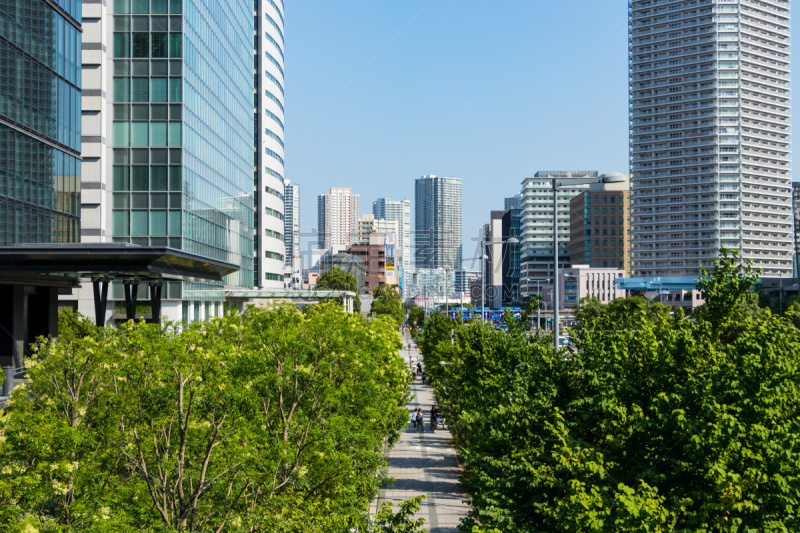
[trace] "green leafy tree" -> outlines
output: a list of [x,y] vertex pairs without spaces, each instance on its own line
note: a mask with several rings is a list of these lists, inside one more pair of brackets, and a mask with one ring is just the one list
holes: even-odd
[[118,328],[97,328],[90,336],[66,330],[57,339],[41,341],[28,365],[28,381],[16,388],[0,422],[0,531],[288,531],[350,531],[371,528],[367,508],[375,497],[385,463],[384,442],[393,443],[406,423],[409,377],[399,353],[400,337],[394,324],[387,320],[366,321],[358,315],[345,313],[337,303],[323,303],[302,314],[289,305],[269,310],[255,308],[178,329],[131,321]]
[[457,363],[445,366],[436,388],[447,387],[448,424],[465,460],[464,486],[470,494],[474,510],[464,525],[515,531],[677,532],[800,531],[796,511],[800,494],[800,358],[800,332],[790,322],[767,312],[761,320],[748,320],[731,336],[732,314],[747,297],[753,275],[733,257],[722,254],[712,275],[697,287],[704,292],[708,314],[689,322],[655,305],[629,298],[587,322],[577,336],[575,354],[566,359],[543,339],[522,334],[504,334],[478,324],[458,329],[453,346],[432,328],[427,357]]
[[358,297],[359,291],[357,280],[353,274],[345,271],[338,267],[334,267],[322,274],[318,280],[315,289],[322,290],[334,290],[349,291],[357,293],[353,303],[353,309],[356,314],[360,313],[361,307],[361,303]]
[[417,305],[413,305],[409,312],[408,321],[410,325],[421,328],[424,326],[425,318],[425,313],[423,308]]
[[402,324],[406,315],[403,310],[402,301],[396,287],[390,286],[378,286],[373,294],[373,299],[371,311],[379,316],[383,315],[388,316],[394,320],[399,328]]
[[422,502],[426,496],[417,496],[401,503],[396,513],[391,502],[384,500],[381,508],[376,515],[374,533],[428,533],[427,529],[423,527],[425,520],[422,518],[414,519],[414,514],[419,511]]

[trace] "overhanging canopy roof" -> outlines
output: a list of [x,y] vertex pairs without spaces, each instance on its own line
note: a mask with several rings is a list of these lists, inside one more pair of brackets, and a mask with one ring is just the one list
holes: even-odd
[[116,279],[158,279],[171,280],[198,279],[221,281],[223,277],[239,270],[237,265],[167,247],[140,246],[126,243],[81,243],[77,244],[23,244],[0,247],[0,279],[8,275],[33,274],[57,274],[81,277],[100,277]]

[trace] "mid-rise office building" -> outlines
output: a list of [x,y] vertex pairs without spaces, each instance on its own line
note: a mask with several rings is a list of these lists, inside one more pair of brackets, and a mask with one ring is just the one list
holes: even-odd
[[[221,314],[225,286],[246,287],[254,286],[253,78],[253,6],[233,0],[221,0],[212,4],[199,0],[167,1],[110,0],[106,2],[82,2],[85,25],[82,43],[84,84],[82,148],[84,155],[81,172],[84,191],[81,200],[83,242],[111,242],[168,247],[240,266],[240,271],[225,278],[225,283],[203,282],[170,282],[164,290],[163,316],[172,320],[189,320]],[[79,296],[79,310],[92,315],[91,290],[83,290]],[[122,300],[123,287],[115,282],[110,295],[112,300]],[[146,299],[144,286],[139,298]]]
[[630,226],[631,214],[629,181],[615,183],[603,183],[591,184],[588,190],[572,198],[570,205],[570,246],[571,264],[576,265],[589,265],[594,268],[614,268],[623,270],[628,277],[631,271],[631,254],[630,249],[631,231]]
[[505,199],[506,210],[502,217],[503,253],[504,261],[502,275],[503,292],[502,301],[502,306],[518,306],[522,303],[520,282],[521,274],[521,231],[522,209],[521,195]]
[[425,175],[415,181],[415,189],[414,268],[419,269],[431,269],[442,268],[453,270],[461,268],[462,250],[462,180],[458,178]]
[[460,296],[457,292],[455,280],[456,272],[442,269],[421,269],[413,268],[407,273],[404,283],[404,300],[428,309],[447,304],[455,304],[460,302]]
[[633,263],[636,277],[699,275],[701,265],[709,267],[721,247],[740,249],[744,258],[749,259],[768,276],[790,275],[793,255],[790,180],[790,0],[686,1],[630,0],[629,5],[629,33],[630,147],[633,199]]
[[502,230],[503,226],[502,221],[505,211],[490,211],[490,222],[483,227],[483,235],[486,243],[484,253],[485,257],[483,274],[485,278],[483,286],[486,292],[485,299],[485,305],[494,308],[499,308],[502,304],[505,288],[503,284],[503,278],[504,264],[508,264],[505,254],[504,240]]
[[411,203],[409,200],[397,201],[393,201],[388,198],[379,198],[373,204],[373,214],[376,219],[383,219],[389,221],[396,221],[398,225],[397,231],[398,253],[400,260],[398,267],[402,272],[411,267],[412,263],[411,238]]
[[[279,288],[284,286],[284,267],[293,263],[295,253],[290,254],[287,242],[294,242],[294,233],[288,233],[287,229],[294,221],[287,219],[285,211],[288,183],[285,179],[284,144],[284,1],[262,0],[253,0],[253,42],[254,82],[256,86],[253,95],[253,119],[255,124],[254,149],[255,251],[255,283],[258,287]],[[299,235],[297,242],[299,254]]]
[[300,218],[299,195],[300,197],[299,185],[291,185],[287,183],[284,188],[284,223],[285,265],[295,269],[299,268],[300,262]]
[[0,8],[0,246],[24,243],[74,243],[80,240],[81,152],[81,8],[79,2],[63,0],[5,0]]
[[336,246],[348,246],[357,242],[358,236],[359,202],[360,196],[353,194],[350,188],[331,188],[330,193],[318,196],[318,248],[327,249]]
[[520,289],[523,297],[528,297],[539,292],[543,283],[553,283],[556,252],[554,248],[554,229],[558,231],[559,242],[558,253],[559,266],[570,265],[570,203],[573,198],[588,189],[588,185],[568,185],[558,188],[556,198],[557,227],[554,228],[554,194],[551,179],[544,179],[550,177],[566,178],[583,176],[594,178],[599,176],[598,171],[539,171],[533,177],[525,178],[522,183],[522,202],[520,251],[521,257]]
[[358,222],[358,237],[357,242],[360,244],[368,244],[370,240],[370,235],[378,233],[385,234],[393,234],[392,242],[397,242],[398,226],[398,222],[378,218],[374,215],[370,214],[363,214]]
[[800,277],[800,182],[792,182],[792,208],[794,219],[794,249],[793,272],[793,277],[796,278]]

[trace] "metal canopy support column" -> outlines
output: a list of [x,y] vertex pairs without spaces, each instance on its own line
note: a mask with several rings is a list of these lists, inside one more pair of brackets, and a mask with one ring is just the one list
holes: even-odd
[[150,291],[151,311],[151,322],[160,325],[161,323],[162,286],[162,283],[158,282],[150,282],[149,287]]
[[135,320],[136,310],[137,305],[139,280],[126,280],[124,283],[124,290],[126,315],[127,320]]
[[95,316],[95,322],[98,327],[101,327],[105,325],[105,317],[107,306],[109,280],[104,278],[96,278],[92,280],[94,296]]

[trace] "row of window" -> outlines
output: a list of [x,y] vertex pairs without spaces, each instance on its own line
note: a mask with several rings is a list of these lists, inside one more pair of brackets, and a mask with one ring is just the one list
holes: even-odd
[[279,253],[269,251],[265,251],[265,258],[278,260],[280,261],[284,261],[284,255]]
[[284,240],[284,235],[278,232],[272,230],[266,229],[265,232],[265,236],[270,237],[272,237],[280,240]]
[[182,210],[138,210],[114,209],[112,216],[112,228],[114,236],[147,236],[151,235],[160,236],[181,236],[181,228]]
[[182,191],[182,166],[136,166],[114,165],[112,174],[113,191]]
[[277,153],[272,150],[268,148],[265,148],[265,152],[266,154],[271,156],[281,163],[281,165],[285,165],[283,158],[277,154]]
[[182,58],[183,33],[152,32],[137,32],[135,33],[114,33],[114,58]]
[[284,220],[284,214],[276,210],[272,209],[268,207],[265,207],[264,210],[266,215],[268,215],[272,216],[281,220]]
[[114,121],[113,126],[113,147],[182,147],[182,122],[136,122]]
[[183,0],[114,0],[114,14],[146,14],[150,13],[155,14],[182,14],[182,8]]
[[268,186],[265,186],[265,191],[270,194],[277,197],[282,200],[284,200],[284,195],[275,189]]
[[125,102],[181,103],[183,98],[182,78],[176,77],[172,78],[160,77],[147,78],[143,77],[115,77],[113,81],[113,101],[118,103]]

